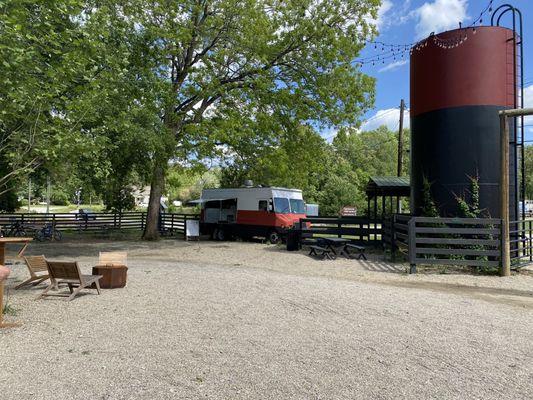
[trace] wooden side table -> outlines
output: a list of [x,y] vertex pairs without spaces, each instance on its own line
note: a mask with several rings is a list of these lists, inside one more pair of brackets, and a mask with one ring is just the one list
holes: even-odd
[[116,288],[121,288],[126,285],[127,277],[127,272],[128,268],[124,265],[118,265],[114,264],[110,265],[98,265],[92,268],[92,275],[103,275],[99,282],[101,288],[109,289]]

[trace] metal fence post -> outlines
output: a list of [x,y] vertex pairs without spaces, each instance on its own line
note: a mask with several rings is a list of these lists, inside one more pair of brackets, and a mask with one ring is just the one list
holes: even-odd
[[409,249],[408,253],[410,268],[409,273],[412,274],[417,273],[416,260],[416,217],[412,217],[408,223],[408,233]]
[[394,262],[396,261],[396,251],[395,236],[395,232],[396,214],[393,214],[391,220],[390,238],[391,256],[391,261]]
[[529,261],[532,262],[533,260],[533,242],[531,239],[531,219],[529,222],[529,228],[527,232],[527,235],[529,239],[529,250],[528,248],[529,254]]

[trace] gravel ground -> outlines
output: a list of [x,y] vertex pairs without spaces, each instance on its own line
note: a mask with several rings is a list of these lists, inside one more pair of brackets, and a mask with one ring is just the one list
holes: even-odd
[[[307,399],[532,399],[533,391],[533,277],[522,275],[506,278],[459,275],[405,275],[402,267],[392,266],[375,258],[365,263],[352,260],[316,261],[301,253],[289,253],[277,247],[251,243],[186,242],[167,240],[156,243],[88,241],[31,245],[28,253],[45,254],[51,259],[78,259],[86,273],[95,262],[99,250],[129,250],[128,286],[123,289],[105,290],[100,297],[90,291],[69,303],[60,298],[33,301],[44,286],[8,292],[9,302],[19,314],[7,318],[23,322],[20,328],[0,331],[0,399]],[[15,265],[9,288],[27,275],[24,265]]]

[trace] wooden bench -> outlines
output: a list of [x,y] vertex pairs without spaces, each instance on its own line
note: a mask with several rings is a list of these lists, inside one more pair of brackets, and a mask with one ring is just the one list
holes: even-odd
[[309,256],[313,256],[319,258],[332,260],[336,258],[332,251],[330,249],[316,245],[312,245],[308,247],[310,247],[310,251]]
[[[356,244],[347,243],[344,247],[342,251],[348,258],[354,258],[367,260],[366,256],[364,253],[366,249],[364,246],[354,245]],[[351,253],[350,250],[353,250],[357,251],[357,257],[355,257],[355,254]]]

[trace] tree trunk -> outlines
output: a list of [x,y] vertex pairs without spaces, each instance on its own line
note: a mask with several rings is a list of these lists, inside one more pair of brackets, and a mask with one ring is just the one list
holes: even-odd
[[159,230],[160,209],[161,199],[165,181],[163,161],[156,160],[151,183],[151,188],[145,228],[143,236],[143,240],[158,240],[160,235]]

